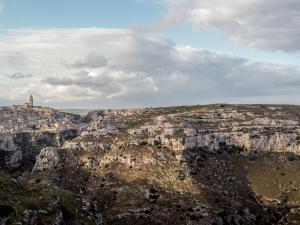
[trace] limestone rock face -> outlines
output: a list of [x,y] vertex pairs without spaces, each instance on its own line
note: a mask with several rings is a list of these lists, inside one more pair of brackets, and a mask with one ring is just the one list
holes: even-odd
[[14,135],[12,134],[4,133],[0,133],[0,151],[15,151],[17,150],[17,146],[14,141]]
[[[17,129],[11,128],[12,132],[0,132],[0,168],[9,167],[17,171],[21,169],[20,165],[34,160],[33,166],[24,167],[26,172],[20,176],[20,181],[28,180],[31,187],[25,194],[37,196],[25,204],[26,209],[22,219],[38,221],[47,216],[47,212],[51,214],[52,224],[77,224],[76,212],[80,215],[89,217],[94,222],[85,224],[187,224],[195,225],[200,224],[212,225],[217,224],[247,224],[252,225],[275,224],[300,224],[299,200],[300,192],[300,180],[298,174],[300,166],[300,106],[222,105],[209,105],[207,106],[190,106],[159,108],[150,108],[138,110],[99,110],[91,112],[77,120],[76,116],[60,114],[49,115],[46,119],[49,125],[48,129],[28,126],[36,123],[41,117],[37,117],[35,113],[26,112],[30,122],[24,131],[19,123]],[[22,200],[9,198],[6,204],[13,205],[18,212],[24,204]],[[51,187],[55,186],[48,196],[39,192],[39,188]],[[32,204],[40,201],[44,201],[53,198],[49,204]],[[19,112],[12,114],[17,117],[12,120],[12,124],[17,124]],[[13,196],[18,197],[20,193],[6,189]],[[67,191],[57,195],[57,187]],[[72,193],[76,196],[76,201],[69,201]],[[35,209],[44,206],[44,212]],[[10,181],[17,184],[19,178]],[[0,178],[0,190],[3,185]],[[4,126],[9,124],[6,120]],[[83,205],[78,205],[79,200]]]
[[10,134],[0,134],[0,167],[3,166],[3,167],[12,168],[17,168],[20,164],[22,160],[22,153],[15,142],[14,141],[14,135]]
[[176,151],[182,151],[190,149],[199,148],[214,152],[234,147],[244,151],[244,155],[254,151],[263,152],[291,152],[296,154],[300,154],[300,137],[299,133],[300,124],[296,112],[289,112],[290,108],[284,108],[274,107],[270,108],[248,107],[241,109],[238,106],[236,109],[232,108],[194,110],[193,112],[177,113],[160,116],[154,119],[154,123],[128,130],[128,134],[132,136],[132,143],[138,144],[145,142],[153,145],[157,144]]
[[41,171],[50,169],[54,169],[57,165],[58,166],[60,159],[59,153],[59,149],[57,148],[49,147],[41,150],[40,154],[36,157],[36,161],[33,171]]
[[229,132],[228,133],[198,134],[194,136],[187,136],[182,144],[186,149],[199,148],[206,148],[213,152],[225,146],[235,146],[243,148],[248,152],[253,151],[270,151],[281,152],[285,151],[288,152],[292,152],[298,154],[300,153],[300,145],[295,141],[296,137],[296,134],[286,133],[281,133],[277,132],[273,134],[268,134],[256,132],[257,133]]

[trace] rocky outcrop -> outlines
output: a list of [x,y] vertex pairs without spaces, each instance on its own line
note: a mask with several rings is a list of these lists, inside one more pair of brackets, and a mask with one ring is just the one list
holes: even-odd
[[0,134],[0,168],[14,169],[19,168],[20,170],[25,169],[31,169],[35,162],[36,157],[44,147],[60,147],[68,140],[72,139],[78,135],[78,130],[71,129],[67,130],[55,132],[36,132],[14,133],[8,133]]
[[58,165],[60,160],[59,149],[57,148],[49,147],[41,150],[40,154],[36,157],[36,162],[34,166],[33,171],[41,171],[51,169],[55,169]]
[[286,133],[276,132],[272,134],[261,132],[246,133],[240,132],[232,132],[228,133],[223,133],[199,134],[192,136],[187,136],[182,144],[186,149],[199,148],[205,148],[213,152],[224,149],[228,146],[235,146],[244,149],[245,152],[257,151],[260,152],[270,151],[279,152],[292,152],[298,154],[300,153],[300,146],[296,140],[297,134],[291,133]]
[[15,136],[11,134],[0,134],[0,167],[3,167],[16,168],[19,166],[22,159],[22,152],[15,142],[14,141]]
[[[253,112],[250,108],[243,110],[232,109],[205,110],[199,110],[192,112],[159,116],[155,119],[153,124],[142,126],[136,129],[129,129],[128,132],[131,136],[132,143],[138,145],[144,142],[154,145],[160,145],[176,151],[181,151],[196,148],[201,148],[209,151],[214,152],[235,148],[241,150],[246,154],[254,151],[259,152],[273,151],[278,152],[291,152],[296,154],[300,154],[300,125],[297,117],[290,115],[287,111],[277,112],[277,108],[272,108],[274,114],[261,114]],[[268,113],[270,109],[265,109]]]

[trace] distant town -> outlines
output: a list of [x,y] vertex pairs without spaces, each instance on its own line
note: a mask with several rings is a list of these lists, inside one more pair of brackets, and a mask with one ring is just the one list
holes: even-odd
[[35,106],[33,96],[30,94],[28,102],[21,105],[16,105],[0,107],[0,133],[27,131],[37,130],[46,131],[61,129],[68,129],[74,127],[76,122],[73,115],[65,113],[61,113],[54,109],[47,107]]

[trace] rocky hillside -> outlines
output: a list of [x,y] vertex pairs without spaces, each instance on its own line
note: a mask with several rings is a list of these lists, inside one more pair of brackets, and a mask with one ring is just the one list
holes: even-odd
[[[58,126],[56,130],[35,129],[15,132],[4,132],[0,134],[0,164],[1,170],[0,195],[0,224],[205,224],[209,225],[244,224],[300,224],[300,181],[299,177],[300,161],[300,120],[300,106],[238,105],[192,106],[130,110],[108,110],[94,111],[82,116],[72,117],[72,126]],[[34,199],[34,206],[27,204],[24,196]]]

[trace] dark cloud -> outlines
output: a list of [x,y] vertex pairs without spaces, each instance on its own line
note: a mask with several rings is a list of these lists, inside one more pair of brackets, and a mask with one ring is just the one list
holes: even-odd
[[80,74],[74,74],[68,78],[61,78],[49,77],[41,81],[42,83],[49,84],[53,86],[76,86],[80,88],[88,88],[94,91],[98,91],[102,93],[111,94],[120,91],[120,86],[117,82],[113,82],[113,80],[108,77],[93,77],[89,76],[84,73],[81,72]]

